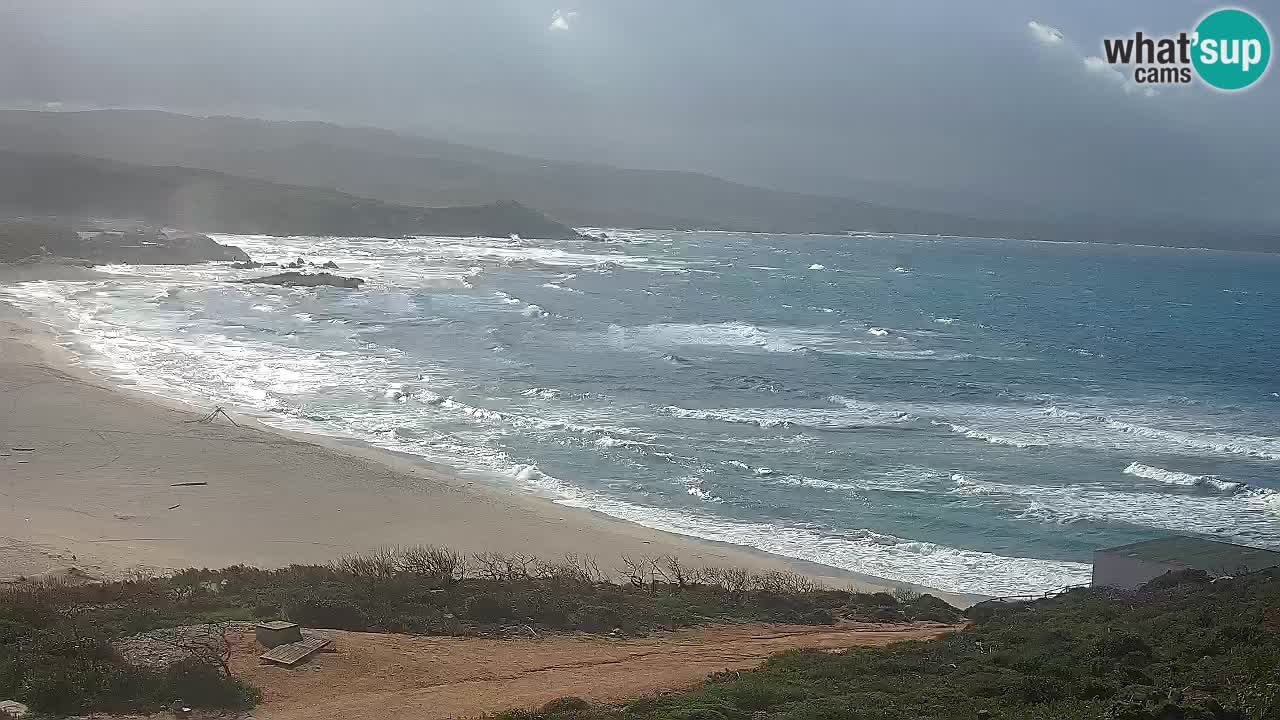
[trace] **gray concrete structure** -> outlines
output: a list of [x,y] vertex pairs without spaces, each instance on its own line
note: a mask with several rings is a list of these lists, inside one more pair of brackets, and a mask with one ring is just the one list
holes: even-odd
[[1133,589],[1168,572],[1192,569],[1201,570],[1214,577],[1236,575],[1280,566],[1280,552],[1228,543],[1188,537],[1171,537],[1094,551],[1092,583],[1093,587],[1106,586]]
[[297,624],[283,621],[272,621],[256,624],[255,629],[255,639],[263,646],[269,648],[302,641],[303,637],[300,628]]

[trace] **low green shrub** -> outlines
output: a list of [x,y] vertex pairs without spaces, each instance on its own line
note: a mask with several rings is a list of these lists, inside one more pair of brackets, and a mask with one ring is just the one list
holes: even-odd
[[[0,591],[0,697],[15,697],[42,712],[151,711],[178,698],[194,706],[238,709],[252,706],[256,693],[216,667],[185,663],[161,672],[128,667],[112,652],[111,643],[124,637],[161,628],[229,620],[285,618],[308,627],[440,635],[574,631],[630,635],[713,622],[764,621],[826,625],[843,618],[900,622],[916,619],[960,620],[960,612],[931,596],[856,593],[822,589],[803,576],[781,572],[754,573],[738,568],[707,570],[687,567],[673,557],[625,557],[624,585],[616,584],[590,557],[570,555],[555,564],[520,554],[484,553],[466,556],[444,548],[421,546],[345,556],[328,565],[297,565],[269,571],[238,565],[219,570],[187,569],[169,577],[139,576],[128,581],[59,586],[31,585]],[[737,717],[739,705],[766,707],[780,702],[779,688],[763,687],[707,698],[699,706],[672,709],[676,717]],[[564,706],[556,714],[598,712]]]
[[[970,614],[980,621],[931,641],[904,642],[877,649],[855,649],[842,654],[796,650],[776,655],[754,671],[718,673],[693,690],[643,699],[619,706],[598,706],[573,711],[575,720],[670,720],[678,718],[801,720],[1064,720],[1280,720],[1280,628],[1272,621],[1280,604],[1280,569],[1208,583],[1195,574],[1162,578],[1135,592],[1095,589],[1077,589],[1054,598],[1026,603],[989,604]],[[895,609],[901,613],[948,612],[923,596]],[[862,606],[895,611],[887,596],[863,597]],[[546,710],[522,714],[519,720],[551,720],[567,716]]]

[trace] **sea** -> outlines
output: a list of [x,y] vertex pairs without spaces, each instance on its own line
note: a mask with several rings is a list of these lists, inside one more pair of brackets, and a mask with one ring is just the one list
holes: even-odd
[[1280,256],[1204,250],[867,233],[827,236],[604,230],[609,240],[213,236],[263,261],[336,262],[340,274],[367,279],[362,290],[231,283],[270,272],[212,264],[188,266],[105,266],[96,280],[27,282],[0,288],[0,296],[51,326],[82,363],[143,391],[256,417],[273,426],[342,438],[405,453],[479,481],[655,528],[950,591],[997,595],[1043,592],[1088,581],[1093,550],[1176,533],[1280,549]]

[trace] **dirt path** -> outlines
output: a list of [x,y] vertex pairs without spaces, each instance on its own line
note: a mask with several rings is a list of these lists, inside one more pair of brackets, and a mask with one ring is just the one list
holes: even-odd
[[249,636],[238,641],[233,662],[237,673],[264,691],[264,701],[252,714],[258,720],[298,720],[338,716],[350,720],[425,720],[437,718],[470,717],[509,708],[536,707],[555,697],[574,695],[596,701],[612,701],[691,686],[715,671],[754,667],[772,653],[795,648],[841,649],[858,646],[881,646],[898,640],[932,638],[950,628],[931,624],[900,626],[861,625],[842,628],[756,624],[684,630],[646,638],[614,640],[588,636],[561,636],[508,640],[423,637],[343,632],[333,632],[338,652],[314,654],[307,663],[293,670],[257,664],[260,651]]

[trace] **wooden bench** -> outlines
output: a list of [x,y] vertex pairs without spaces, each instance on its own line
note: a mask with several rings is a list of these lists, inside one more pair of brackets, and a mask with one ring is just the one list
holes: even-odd
[[306,658],[329,645],[333,641],[329,638],[316,636],[296,642],[278,645],[260,656],[261,660],[289,667],[295,666]]

